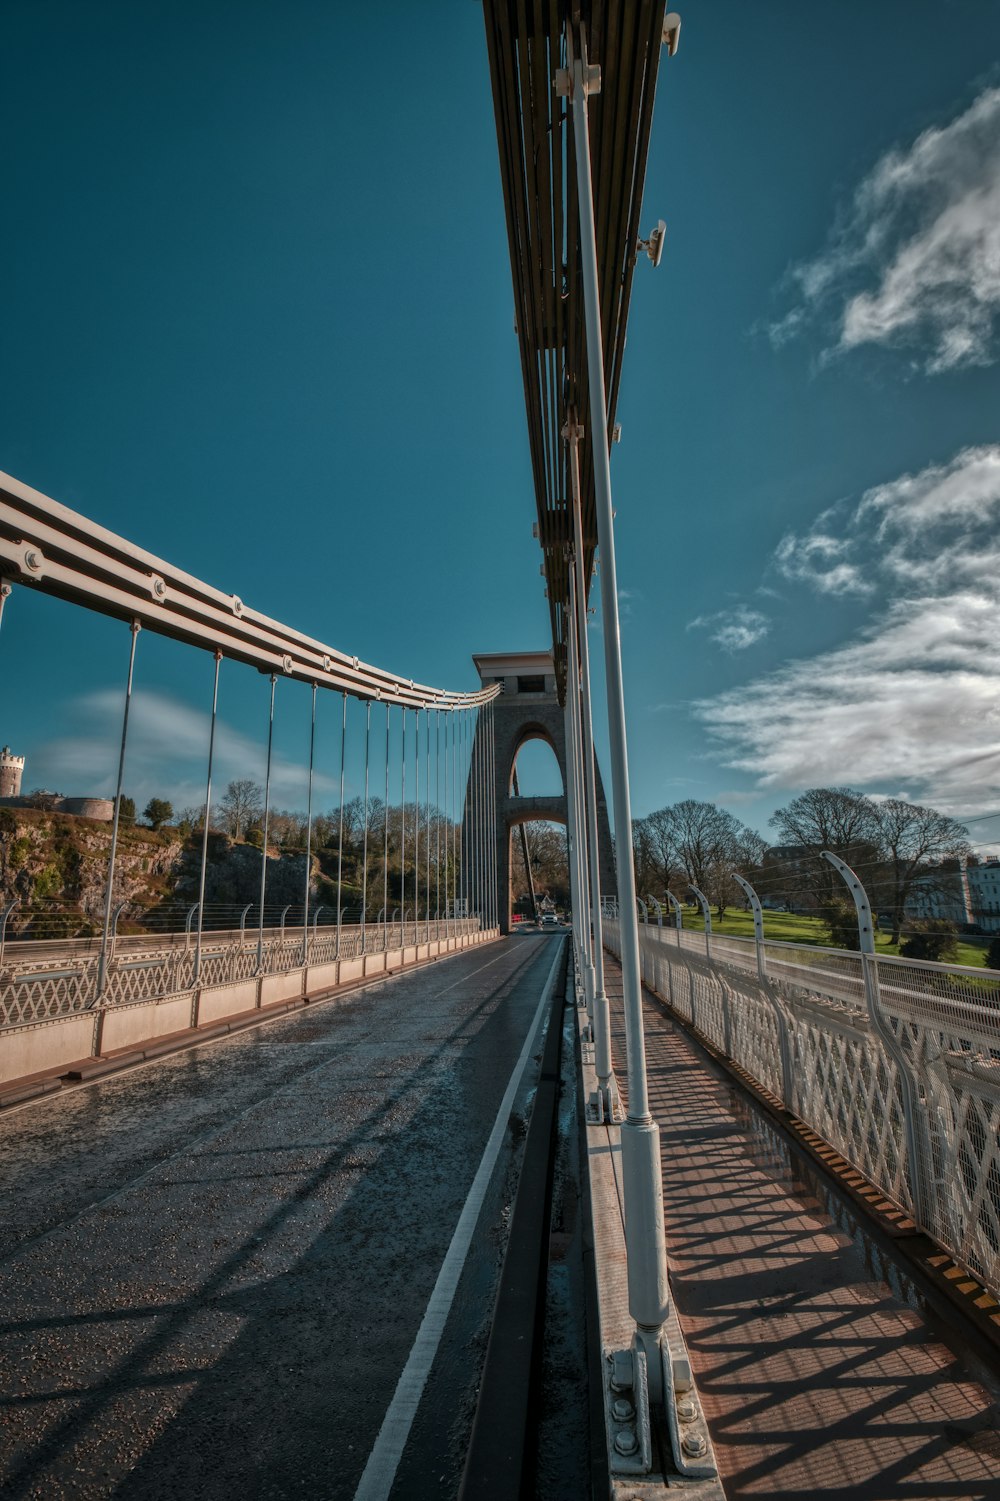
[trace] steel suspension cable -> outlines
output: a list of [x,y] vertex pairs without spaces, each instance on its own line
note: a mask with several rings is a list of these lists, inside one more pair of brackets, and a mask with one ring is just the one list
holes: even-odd
[[385,762],[384,838],[383,875],[383,951],[388,948],[388,921],[389,917],[388,900],[388,855],[389,809],[390,749],[390,707],[387,702],[386,707]]
[[337,878],[337,946],[336,957],[339,962],[341,953],[343,851],[346,735],[347,715],[347,691],[343,692],[340,770],[340,795]]
[[458,938],[458,758],[458,733],[459,725],[455,710],[452,710],[452,912],[455,916],[455,938]]
[[[497,728],[491,699],[489,703],[489,797],[491,797],[491,809],[489,809],[489,880],[491,884],[492,899],[489,914],[489,926],[496,929],[500,924],[500,906],[498,902],[497,882],[498,878],[497,839],[501,832],[497,828]],[[508,896],[505,892],[505,902]]]
[[95,1005],[103,996],[106,978],[116,856],[120,821],[129,718],[132,697],[134,669],[137,639],[141,626],[136,619],[130,623],[130,647],[122,725],[119,760],[106,888],[101,950],[99,959]]
[[405,895],[405,860],[406,838],[406,710],[405,705],[402,709],[401,740],[402,786],[400,878],[401,947],[405,947],[405,926],[406,918]]
[[310,896],[312,815],[317,695],[317,685],[313,682],[311,696],[310,744],[307,801],[307,820],[304,885],[302,963],[306,965],[308,957],[308,927]]
[[218,651],[214,655],[214,670],[205,803],[203,813],[203,828],[198,893],[198,920],[193,977],[193,984],[198,985],[201,969],[204,901],[207,869],[208,840],[211,812],[211,802],[214,750],[217,716],[218,690],[222,653]]
[[269,828],[270,792],[272,761],[276,674],[270,674],[270,681],[268,732],[265,787],[265,802],[262,847],[257,960],[258,973],[263,969],[264,916],[264,908],[266,889],[266,871]]
[[414,944],[418,944],[419,906],[419,878],[420,866],[419,862],[420,802],[419,726],[419,708],[414,713],[415,736],[414,797]]
[[370,739],[371,715],[371,700],[366,700],[365,762],[363,826],[363,858],[361,914],[361,931],[360,938],[362,955],[366,954],[366,943],[368,850],[369,789]]

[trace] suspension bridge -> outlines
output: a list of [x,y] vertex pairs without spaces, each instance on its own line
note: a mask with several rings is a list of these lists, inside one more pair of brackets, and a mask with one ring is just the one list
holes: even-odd
[[[121,720],[106,876],[88,933],[70,931],[69,912],[10,899],[0,912],[0,1117],[8,1209],[0,1235],[7,1312],[0,1340],[3,1491],[10,1496],[297,1495],[384,1497],[780,1496],[991,1497],[1000,1485],[1000,973],[876,955],[868,897],[855,871],[828,854],[859,919],[856,951],[772,942],[753,885],[739,877],[756,924],[752,940],[715,935],[703,892],[704,933],[682,929],[676,897],[635,889],[610,457],[636,264],[661,254],[664,228],[640,223],[656,87],[668,87],[681,22],[652,0],[620,8],[485,0],[487,72],[492,86],[550,640],[537,653],[469,654],[479,685],[461,690],[423,685],[300,632],[13,478],[0,475],[0,631],[29,590],[119,623]],[[189,901],[143,915],[128,901],[121,871],[132,699],[149,633],[178,642],[202,677],[209,730]],[[257,670],[267,758],[252,901],[227,906],[210,898],[219,685],[235,663]],[[310,706],[302,889],[278,894],[271,848],[273,738],[289,683],[304,686]],[[572,927],[516,932],[511,921],[511,838],[538,817],[566,825]],[[320,896],[313,881],[314,781],[320,761],[340,778],[335,867]],[[558,797],[521,796],[516,757],[533,738],[551,746],[563,779]],[[346,768],[363,784],[359,848],[344,869]],[[608,717],[608,797],[594,750],[594,682],[600,673]],[[602,661],[592,658],[586,617],[597,595]]]

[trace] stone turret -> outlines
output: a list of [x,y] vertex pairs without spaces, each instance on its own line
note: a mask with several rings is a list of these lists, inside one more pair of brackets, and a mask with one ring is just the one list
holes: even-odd
[[22,779],[25,762],[25,757],[14,755],[8,746],[4,746],[0,752],[0,798],[15,798],[20,796]]

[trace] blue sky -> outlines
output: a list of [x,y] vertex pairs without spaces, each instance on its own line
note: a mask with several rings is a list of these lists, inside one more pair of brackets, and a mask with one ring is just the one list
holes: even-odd
[[[482,15],[474,0],[436,0],[415,26],[413,6],[7,2],[0,10],[6,232],[0,239],[0,468],[331,645],[428,682],[473,687],[472,652],[535,649],[547,639]],[[668,223],[662,265],[638,267],[613,461],[634,809],[638,815],[686,796],[718,800],[762,830],[771,810],[808,785],[839,783],[929,802],[970,817],[1000,808],[999,602],[1000,8],[988,0],[887,0],[822,7],[716,1],[685,7],[680,52],[661,69],[643,217]],[[3,620],[0,737],[28,755],[27,783],[86,793],[109,788],[128,631],[18,590]],[[144,634],[139,643],[129,791],[199,800],[211,681],[210,659]],[[219,700],[224,730],[219,776],[260,775],[266,722],[266,681],[226,663]],[[279,683],[277,801],[303,807],[309,692]],[[339,701],[320,708],[321,805],[336,799]]]

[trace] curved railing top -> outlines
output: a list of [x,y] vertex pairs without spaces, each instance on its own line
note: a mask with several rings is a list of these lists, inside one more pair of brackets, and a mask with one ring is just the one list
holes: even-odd
[[237,595],[225,594],[0,471],[0,574],[50,594],[252,666],[265,673],[292,677],[358,697],[406,707],[452,710],[477,707],[491,700],[501,691],[496,683],[466,694],[433,688],[373,666],[315,640],[245,605]]

